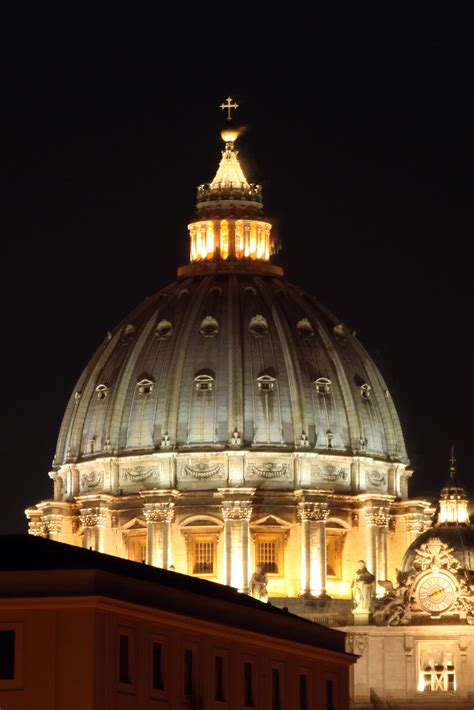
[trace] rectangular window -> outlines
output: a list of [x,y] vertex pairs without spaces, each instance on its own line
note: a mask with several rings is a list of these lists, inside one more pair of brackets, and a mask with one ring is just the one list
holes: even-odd
[[157,642],[152,642],[152,686],[153,690],[164,690],[163,669],[163,647],[161,643]]
[[119,682],[125,684],[131,684],[130,659],[130,639],[128,635],[124,634],[119,634]]
[[326,549],[327,571],[327,576],[338,579],[342,579],[342,555],[344,540],[344,533],[334,532],[330,528],[326,530]]
[[224,660],[222,656],[215,656],[215,701],[225,701],[224,682]]
[[214,574],[214,543],[213,539],[208,541],[195,541],[195,549],[193,573],[196,574]]
[[326,710],[334,710],[334,694],[333,681],[331,680],[326,680]]
[[16,634],[15,630],[7,629],[9,630],[0,630],[0,680],[15,680],[15,650]]
[[193,652],[189,649],[184,649],[184,691],[185,695],[192,695],[194,690],[193,665]]
[[457,682],[455,666],[455,655],[456,651],[455,644],[446,641],[444,642],[424,642],[419,644],[419,670],[418,691],[426,693],[447,692],[455,692],[457,689]]
[[255,532],[255,566],[260,566],[263,572],[268,575],[283,576],[284,571],[283,566],[283,558],[284,536],[282,533],[267,532]]
[[272,710],[281,710],[281,699],[280,676],[280,671],[277,669],[272,669]]
[[244,662],[244,706],[247,708],[254,708],[254,700],[253,677],[253,668],[252,663],[248,662]]
[[299,674],[299,710],[308,710],[308,678],[306,674]]

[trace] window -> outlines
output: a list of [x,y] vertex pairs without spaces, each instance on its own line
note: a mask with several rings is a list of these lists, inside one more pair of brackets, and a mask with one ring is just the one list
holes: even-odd
[[420,643],[419,656],[419,668],[418,691],[427,693],[452,692],[457,691],[457,681],[455,667],[455,650],[454,645],[447,642],[434,643],[432,642]]
[[274,668],[272,671],[272,710],[281,710],[282,707],[281,702],[280,673],[279,670]]
[[154,388],[154,381],[148,378],[141,378],[137,383],[138,394],[143,396],[144,395],[148,395],[152,393]]
[[131,684],[132,680],[131,676],[130,661],[130,635],[121,633],[119,635],[119,684]]
[[334,691],[333,680],[327,679],[326,682],[326,710],[334,710]]
[[365,400],[369,400],[371,395],[371,387],[369,384],[365,383],[360,386],[360,391],[361,397]]
[[136,531],[132,531],[125,533],[128,556],[128,560],[139,562],[145,562],[147,557],[146,552],[147,548],[146,537],[146,533],[142,530]]
[[213,373],[209,370],[203,370],[198,372],[194,378],[195,386],[198,391],[212,391],[214,384],[214,377]]
[[268,332],[268,324],[266,319],[261,315],[255,315],[250,321],[249,326],[249,330],[256,338],[260,338],[266,336]]
[[167,320],[161,320],[158,324],[156,328],[156,336],[161,340],[165,340],[171,336],[173,330],[173,326],[171,322]]
[[253,664],[249,662],[244,662],[244,704],[245,708],[251,708],[255,707],[254,702],[253,674]]
[[273,391],[275,386],[276,378],[270,375],[266,374],[257,377],[257,382],[258,390],[264,392],[268,392]]
[[299,710],[308,710],[308,676],[305,674],[299,674]]
[[164,690],[163,667],[163,645],[161,642],[153,641],[152,644],[152,690]]
[[219,325],[218,320],[211,316],[205,316],[201,322],[200,328],[200,332],[203,337],[207,337],[209,338],[213,337],[219,333]]
[[332,386],[331,380],[325,377],[320,377],[315,380],[314,384],[316,388],[317,393],[320,395],[326,395],[330,393],[331,389],[331,384]]
[[297,329],[298,335],[304,339],[308,339],[314,336],[314,330],[311,324],[307,318],[302,318],[297,324]]
[[190,649],[184,649],[184,695],[192,695],[194,691],[194,681],[193,658],[193,651]]
[[215,690],[214,697],[216,701],[225,701],[224,678],[224,660],[223,656],[216,655],[214,659],[215,667]]
[[4,629],[0,631],[0,681],[11,681],[15,680],[15,661],[16,639],[16,633],[14,629]]
[[327,571],[327,576],[342,580],[342,555],[345,533],[343,530],[333,529],[327,526],[326,529],[326,549]]
[[283,576],[283,533],[255,533],[255,566],[260,565],[263,571],[268,575]]
[[108,387],[106,384],[100,383],[95,389],[95,390],[97,394],[97,398],[100,400],[106,399],[108,391]]
[[216,556],[217,544],[217,534],[191,534],[188,538],[188,574],[204,576],[216,576],[217,570],[217,560]]

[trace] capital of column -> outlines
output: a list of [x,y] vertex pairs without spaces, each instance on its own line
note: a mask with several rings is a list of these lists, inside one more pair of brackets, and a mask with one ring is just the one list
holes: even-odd
[[175,512],[175,503],[171,501],[156,503],[146,503],[143,508],[143,513],[147,524],[157,523],[161,523],[165,522],[170,523],[174,520]]
[[50,534],[57,534],[61,533],[62,527],[62,515],[43,515],[42,518],[43,529],[45,533]]
[[390,520],[390,509],[387,507],[372,507],[363,509],[366,525],[370,527],[371,526],[388,527]]
[[330,512],[329,507],[327,502],[312,502],[304,501],[298,503],[297,516],[300,521],[307,521],[326,522]]
[[406,530],[409,532],[421,533],[424,531],[425,527],[423,515],[418,513],[408,513],[405,518]]
[[81,521],[82,526],[85,528],[104,527],[107,515],[107,509],[100,507],[93,507],[91,508],[83,508],[80,512],[79,516]]
[[225,501],[221,509],[224,520],[239,520],[250,521],[252,512],[252,505],[247,501]]

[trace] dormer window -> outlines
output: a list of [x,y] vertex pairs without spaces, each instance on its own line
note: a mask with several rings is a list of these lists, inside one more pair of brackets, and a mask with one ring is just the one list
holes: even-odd
[[314,330],[311,324],[307,318],[302,318],[297,324],[297,329],[298,335],[304,339],[310,338],[314,336]]
[[158,324],[156,328],[156,335],[161,341],[168,338],[172,335],[173,326],[171,322],[163,318]]
[[371,396],[371,387],[369,384],[365,383],[360,386],[360,391],[361,397],[365,400],[369,400]]
[[136,330],[135,326],[132,324],[127,324],[124,329],[122,337],[127,340],[133,338],[135,334]]
[[333,333],[336,339],[339,340],[344,340],[345,338],[344,328],[342,324],[338,324],[333,327]]
[[213,373],[209,370],[203,370],[198,372],[194,378],[195,386],[198,391],[203,392],[209,392],[213,390],[215,379]]
[[216,318],[212,316],[208,315],[203,318],[201,322],[200,328],[200,332],[203,337],[209,338],[213,337],[219,333],[219,324]]
[[264,392],[268,392],[273,391],[275,386],[276,378],[266,374],[257,377],[257,382],[258,390]]
[[319,377],[321,378],[316,379],[314,383],[316,390],[319,395],[328,395],[331,391],[332,383],[330,379],[323,377]]
[[249,331],[257,338],[266,336],[268,332],[268,324],[266,319],[261,315],[256,315],[250,320],[249,327]]
[[107,385],[102,383],[96,386],[95,390],[97,394],[97,399],[102,400],[106,398],[108,393],[108,389],[109,389]]
[[143,396],[150,395],[153,391],[155,385],[154,381],[147,378],[143,378],[137,382],[138,394]]

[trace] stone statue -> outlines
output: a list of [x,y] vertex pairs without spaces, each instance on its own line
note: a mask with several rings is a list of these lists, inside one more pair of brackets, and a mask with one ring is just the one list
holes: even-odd
[[260,565],[257,565],[255,571],[252,575],[249,584],[249,595],[256,599],[265,603],[268,601],[268,596],[267,587],[268,581],[267,576]]
[[358,564],[352,583],[353,609],[362,612],[370,612],[374,590],[375,577],[367,569],[365,561],[361,560],[356,564]]

